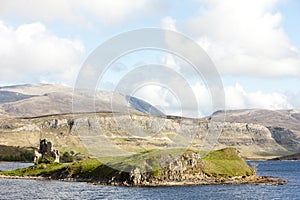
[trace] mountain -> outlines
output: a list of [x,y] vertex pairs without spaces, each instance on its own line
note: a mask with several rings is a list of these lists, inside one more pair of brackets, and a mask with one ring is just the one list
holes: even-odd
[[207,118],[212,121],[218,121],[235,122],[251,124],[256,124],[261,125],[269,129],[275,141],[282,146],[287,149],[294,152],[300,152],[300,110],[293,109],[289,110],[274,110],[252,109],[246,109],[242,110],[217,111]]
[[254,109],[245,109],[241,110],[234,110],[218,111],[209,116],[209,119],[215,121],[222,121],[235,122],[248,123],[259,124],[265,126],[276,127],[280,127],[288,129],[298,131],[296,132],[300,131],[300,110],[295,109],[287,110],[274,110]]
[[[87,96],[87,91],[78,92],[74,93],[74,89],[66,86],[49,84],[30,85],[18,85],[14,86],[0,87],[0,116],[30,117],[47,115],[71,113],[76,112],[116,112],[143,113],[155,115],[164,115],[163,113],[148,103],[142,100],[137,98],[111,92],[112,91],[97,91],[91,96]],[[75,98],[76,102],[73,102]]]
[[[114,150],[124,149],[128,152],[141,152],[149,150],[175,146],[183,147],[189,146],[196,150],[205,147],[218,149],[228,147],[233,147],[238,149],[243,157],[250,159],[268,159],[300,152],[300,110],[280,110],[276,111],[264,110],[239,110],[219,111],[206,118],[200,119],[193,119],[171,116],[167,116],[150,104],[138,98],[108,91],[89,92],[85,90],[78,90],[74,93],[72,88],[60,85],[42,84],[38,85],[24,85],[0,87],[0,145],[27,147],[37,147],[41,138],[46,138],[52,141],[59,151],[74,151],[86,154],[90,153],[89,148],[101,149],[102,154],[111,149],[110,143],[119,147]],[[83,139],[79,133],[94,134],[100,137],[101,145],[93,140],[83,143]]]
[[34,95],[26,95],[16,92],[4,91],[0,91],[0,103],[5,103],[18,101],[29,98],[34,97]]

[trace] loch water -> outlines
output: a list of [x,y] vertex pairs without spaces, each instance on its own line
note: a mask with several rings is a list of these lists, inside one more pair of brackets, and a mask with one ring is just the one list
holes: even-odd
[[[192,186],[158,187],[127,187],[105,186],[95,185],[84,183],[38,180],[10,179],[0,178],[0,199],[300,199],[300,161],[250,161],[257,163],[257,174],[267,176],[275,176],[288,181],[286,184],[282,185],[218,185]],[[14,163],[0,162],[0,170],[5,170],[26,167],[31,163]]]

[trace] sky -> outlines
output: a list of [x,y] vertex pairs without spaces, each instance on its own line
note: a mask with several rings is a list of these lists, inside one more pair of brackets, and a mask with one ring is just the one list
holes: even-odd
[[[90,0],[83,1],[75,0],[30,1],[26,0],[2,0],[0,4],[0,85],[52,83],[74,86],[79,72],[84,62],[93,51],[97,47],[109,39],[121,33],[132,30],[151,27],[167,29],[177,31],[189,37],[202,47],[215,65],[219,73],[223,83],[225,93],[226,109],[242,109],[249,108],[272,109],[300,109],[300,103],[300,0],[189,0],[185,1],[173,0]],[[143,63],[151,62],[158,57],[157,52],[141,51],[118,60],[99,82],[99,89],[114,90],[119,81],[143,59]],[[172,91],[157,85],[147,85],[139,88],[134,94],[129,94],[143,99],[158,107],[168,114],[182,115],[184,108],[180,108],[180,101]],[[198,116],[205,116],[216,110],[212,108],[212,98],[204,81],[194,81],[188,80],[198,102]],[[181,61],[166,53],[161,53],[159,63],[165,65],[169,65],[174,70],[182,68]]]

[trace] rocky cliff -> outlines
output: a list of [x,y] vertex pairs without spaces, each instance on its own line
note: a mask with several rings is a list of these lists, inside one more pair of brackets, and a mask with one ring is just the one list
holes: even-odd
[[[112,154],[120,155],[135,152],[140,152],[148,150],[178,147],[179,148],[191,148],[197,150],[208,150],[229,147],[234,147],[238,149],[243,157],[254,159],[269,158],[290,154],[293,149],[285,146],[291,147],[289,142],[285,141],[277,134],[282,135],[285,130],[273,130],[272,128],[257,124],[229,122],[215,122],[208,120],[200,120],[184,118],[175,118],[146,115],[144,114],[98,113],[96,114],[58,115],[41,117],[27,118],[6,118],[0,121],[0,144],[12,146],[38,146],[40,138],[47,138],[55,144],[55,149],[64,150],[73,150],[77,152],[96,154],[96,156],[108,156]],[[296,140],[293,144],[295,149],[299,146]]]
[[224,121],[224,119],[229,122],[235,122],[251,124],[257,124],[268,128],[272,136],[276,143],[288,150],[292,152],[300,152],[300,110],[292,109],[294,110],[273,110],[251,109],[246,109],[244,110],[237,110],[219,111],[215,113],[208,117],[209,120],[214,121]]

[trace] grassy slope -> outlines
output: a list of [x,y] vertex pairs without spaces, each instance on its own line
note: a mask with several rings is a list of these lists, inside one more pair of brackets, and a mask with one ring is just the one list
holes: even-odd
[[1,175],[12,176],[35,176],[50,177],[55,179],[72,177],[73,178],[80,178],[86,180],[108,180],[116,174],[122,173],[101,163],[98,159],[92,158],[94,159],[89,159],[68,164],[57,163],[53,164],[40,164],[38,165],[20,169],[0,172]]
[[47,164],[41,164],[33,166],[31,166],[27,168],[23,168],[15,170],[8,171],[4,171],[0,172],[0,174],[10,176],[49,176],[54,173],[63,168],[67,166],[69,164],[54,163],[56,164],[51,164],[45,165]]
[[[180,155],[183,151],[174,149],[174,150],[162,152],[148,152],[125,158],[121,157],[113,160],[108,161],[110,164],[109,166],[103,164],[97,159],[94,158],[68,164],[51,164],[47,165],[43,164],[22,169],[0,172],[1,175],[18,176],[50,176],[58,178],[63,178],[68,177],[90,179],[96,180],[103,179],[108,179],[118,174],[129,175],[124,172],[121,169],[125,170],[132,169],[132,167],[138,165],[143,166],[142,161],[147,160],[147,162],[153,170],[155,177],[160,175],[159,171],[161,170],[158,160],[165,155]],[[243,159],[238,156],[235,149],[230,148],[214,151],[213,151],[204,158],[204,165],[202,170],[208,175],[218,177],[244,176],[253,174],[253,172]],[[114,168],[108,167],[110,166],[115,166]]]
[[216,150],[218,151],[213,151],[210,153],[204,158],[205,162],[203,169],[204,172],[212,176],[243,176],[252,175],[253,171],[247,164],[243,159],[238,156],[236,149],[232,148],[225,148],[227,149]]
[[32,148],[20,147],[8,146],[4,145],[0,145],[0,161],[15,161],[32,162],[33,160],[34,155],[34,151]]

